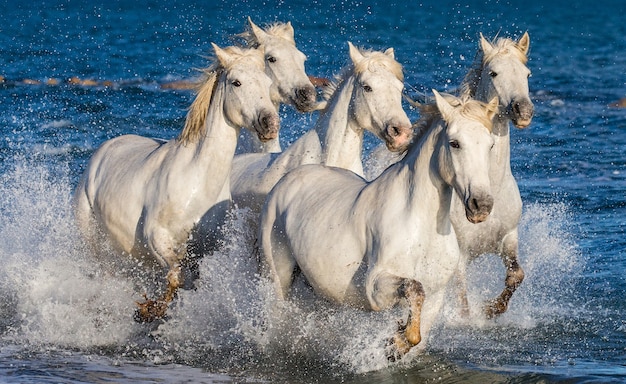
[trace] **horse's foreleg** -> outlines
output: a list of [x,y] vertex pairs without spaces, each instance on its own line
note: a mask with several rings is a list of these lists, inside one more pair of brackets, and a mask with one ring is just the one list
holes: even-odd
[[398,290],[398,294],[406,299],[409,305],[409,312],[407,320],[405,324],[400,324],[398,330],[391,341],[394,351],[388,354],[388,359],[394,361],[398,358],[409,352],[410,349],[421,342],[422,338],[421,333],[421,313],[425,297],[425,293],[422,284],[415,280],[405,279],[400,286]]
[[175,263],[169,270],[166,277],[167,282],[167,286],[165,291],[161,298],[154,300],[149,299],[144,294],[145,301],[136,303],[138,307],[134,317],[137,322],[147,323],[155,320],[164,318],[169,304],[175,297],[177,290],[183,284],[183,280],[181,266],[179,263]]
[[524,272],[518,261],[518,239],[517,230],[506,236],[503,241],[503,246],[501,254],[506,270],[505,288],[497,298],[487,303],[485,310],[486,318],[493,318],[505,312],[508,308],[509,302],[513,294],[522,282],[524,278]]

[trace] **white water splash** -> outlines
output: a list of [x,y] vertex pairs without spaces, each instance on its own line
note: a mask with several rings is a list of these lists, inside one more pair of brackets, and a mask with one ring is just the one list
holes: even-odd
[[[178,362],[215,371],[256,372],[333,371],[340,375],[377,371],[394,365],[407,366],[418,364],[429,355],[410,353],[399,363],[388,363],[384,348],[400,320],[407,316],[404,307],[378,313],[336,306],[316,298],[300,280],[295,294],[285,302],[278,302],[268,281],[259,276],[253,235],[245,223],[254,219],[248,210],[236,210],[226,228],[224,246],[201,260],[199,277],[193,290],[182,290],[170,310],[168,320],[157,326],[137,324],[132,320],[135,302],[141,295],[126,278],[108,275],[94,262],[77,236],[71,211],[71,191],[68,169],[24,161],[16,161],[16,165],[3,175],[0,231],[1,289],[6,293],[0,303],[0,326],[5,342],[77,349],[85,351],[106,347],[117,357],[145,359],[154,363]],[[509,311],[494,322],[475,315],[470,321],[459,321],[453,297],[428,341],[430,351],[474,351],[475,338],[491,337],[490,328],[516,333],[534,329],[548,317],[571,315],[569,276],[582,266],[579,253],[567,229],[568,209],[564,204],[532,204],[526,206],[520,228],[520,257],[527,277],[512,299]],[[505,273],[499,258],[484,256],[470,266],[470,297],[473,315],[479,313],[483,300],[494,297],[502,288]],[[480,344],[497,350],[507,344],[502,339]]]

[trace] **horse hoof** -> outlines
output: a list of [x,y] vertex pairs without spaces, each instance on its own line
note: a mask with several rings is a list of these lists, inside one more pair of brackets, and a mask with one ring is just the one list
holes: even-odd
[[506,312],[507,308],[507,306],[497,300],[495,300],[487,302],[484,308],[484,312],[487,319],[493,319]]
[[405,332],[398,331],[393,337],[388,340],[385,350],[386,355],[389,362],[395,362],[400,360],[405,354],[409,352],[414,345],[408,341],[404,333]]
[[163,301],[150,300],[146,298],[145,302],[138,302],[136,303],[138,307],[135,311],[133,318],[136,322],[141,323],[150,323],[156,320],[162,320],[166,318],[167,303]]

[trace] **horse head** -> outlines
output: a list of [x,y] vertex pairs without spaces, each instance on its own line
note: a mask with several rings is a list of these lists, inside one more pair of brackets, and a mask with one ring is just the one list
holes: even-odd
[[265,70],[267,74],[272,80],[271,94],[274,104],[284,103],[292,105],[300,112],[309,112],[319,109],[316,90],[306,73],[305,66],[306,57],[296,46],[294,36],[294,30],[290,22],[284,23],[277,23],[264,30],[256,25],[248,18],[250,30],[239,35],[247,40],[250,46],[264,50]]
[[446,125],[445,131],[440,136],[438,145],[439,153],[435,158],[438,162],[439,172],[446,183],[452,186],[464,204],[467,219],[474,224],[486,220],[493,207],[494,201],[491,191],[489,175],[490,153],[495,141],[491,136],[492,120],[498,110],[498,100],[495,96],[489,104],[470,99],[463,99],[450,96],[444,97],[434,90],[436,105]]
[[279,117],[270,97],[271,80],[264,71],[264,55],[263,50],[253,49],[242,49],[235,47],[222,49],[213,43],[215,54],[223,70],[221,75],[224,86],[224,114],[233,126],[245,127],[256,133],[261,141],[267,141],[277,137],[279,128]]
[[361,51],[349,42],[350,55],[355,71],[355,85],[351,101],[350,116],[356,120],[358,125],[365,129],[369,130],[385,142],[388,149],[395,152],[404,151],[411,142],[413,135],[411,123],[402,106],[403,75],[401,65],[395,60],[393,48],[389,48],[385,52],[369,51]]
[[497,95],[503,111],[502,116],[508,117],[517,128],[525,128],[531,123],[534,112],[534,107],[529,95],[528,79],[531,73],[526,64],[530,41],[527,31],[518,41],[505,38],[500,38],[493,42],[489,42],[481,33],[480,38],[480,47],[481,67],[478,74],[479,78],[476,85],[475,98],[486,101]]

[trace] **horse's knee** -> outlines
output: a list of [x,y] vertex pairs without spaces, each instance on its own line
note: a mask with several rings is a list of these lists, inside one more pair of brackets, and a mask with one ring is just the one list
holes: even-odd
[[400,295],[404,297],[408,300],[410,304],[418,305],[422,305],[425,297],[425,293],[423,287],[421,283],[415,280],[411,279],[405,279],[400,286],[398,291]]

